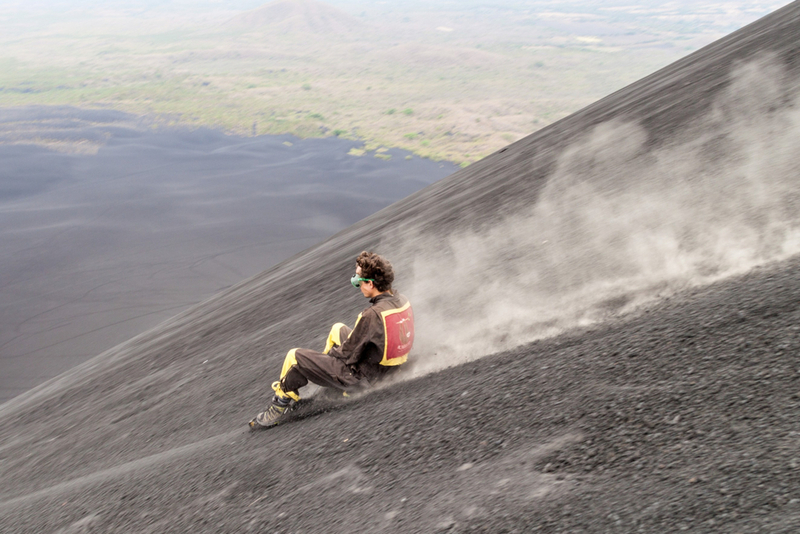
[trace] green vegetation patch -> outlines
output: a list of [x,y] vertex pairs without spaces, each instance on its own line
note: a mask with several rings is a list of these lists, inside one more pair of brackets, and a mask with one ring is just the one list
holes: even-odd
[[[385,147],[399,147],[422,157],[467,165],[637,79],[685,53],[685,40],[676,49],[631,47],[611,52],[611,47],[588,36],[581,41],[525,27],[515,35],[486,26],[478,41],[459,33],[457,41],[421,28],[412,40],[402,42],[389,30],[366,30],[358,35],[317,34],[312,37],[300,31],[279,34],[269,31],[237,32],[190,28],[136,34],[134,29],[116,32],[98,24],[92,33],[84,21],[72,31],[65,22],[57,32],[36,35],[4,31],[0,20],[0,95],[3,105],[56,104],[105,107],[160,117],[165,121],[222,128],[241,135],[292,134],[300,137],[343,136],[364,141],[364,151],[350,150],[356,156]],[[416,31],[406,22],[404,32]],[[391,157],[379,150],[375,157]]]

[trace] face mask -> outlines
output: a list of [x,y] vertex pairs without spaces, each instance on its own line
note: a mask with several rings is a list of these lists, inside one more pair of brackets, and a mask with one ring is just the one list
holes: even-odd
[[363,278],[357,275],[354,275],[350,280],[352,285],[357,288],[359,288],[361,284],[361,282],[366,281],[370,281],[374,282],[374,279]]

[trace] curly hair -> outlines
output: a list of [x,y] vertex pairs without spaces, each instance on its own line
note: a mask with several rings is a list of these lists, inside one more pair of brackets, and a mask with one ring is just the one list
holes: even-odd
[[392,289],[392,283],[394,280],[394,273],[391,263],[380,255],[370,252],[364,251],[356,258],[356,263],[361,269],[361,277],[374,280],[374,284],[377,290],[383,292]]

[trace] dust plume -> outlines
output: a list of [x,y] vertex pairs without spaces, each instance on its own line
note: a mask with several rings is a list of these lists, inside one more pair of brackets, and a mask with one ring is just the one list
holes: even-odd
[[402,289],[412,298],[418,323],[415,351],[420,357],[418,374],[492,353],[619,314],[680,289],[703,284],[800,252],[799,175],[800,161],[800,111],[798,107],[798,79],[789,76],[776,57],[766,57],[733,67],[729,84],[703,116],[672,136],[671,141],[656,148],[648,145],[648,132],[638,123],[614,121],[600,125],[563,151],[535,206],[497,221],[485,229],[442,236],[422,236],[391,248],[400,269],[412,272]]

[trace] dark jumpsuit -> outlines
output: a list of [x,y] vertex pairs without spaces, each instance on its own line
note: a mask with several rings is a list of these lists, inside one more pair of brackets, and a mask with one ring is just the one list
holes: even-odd
[[371,305],[360,314],[355,326],[352,330],[341,322],[332,327],[323,352],[299,348],[290,350],[286,357],[281,374],[280,391],[275,392],[299,400],[298,390],[309,382],[342,391],[367,387],[379,381],[395,371],[406,360],[404,355],[396,360],[387,360],[387,336],[386,315],[407,308],[406,314],[412,316],[406,329],[403,350],[409,350],[413,341],[413,318],[408,300],[400,293],[384,292],[369,300]]

